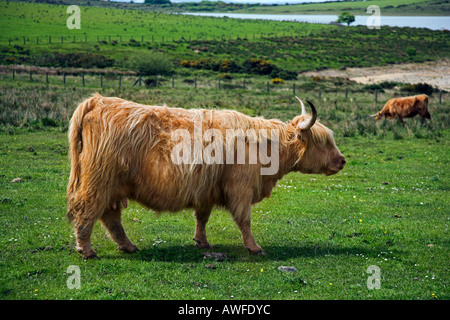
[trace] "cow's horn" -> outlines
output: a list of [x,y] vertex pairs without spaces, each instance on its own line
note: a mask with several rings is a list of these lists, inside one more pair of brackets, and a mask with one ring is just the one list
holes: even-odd
[[295,96],[298,101],[300,102],[301,106],[302,113],[300,114],[302,115],[306,114],[306,109],[301,99],[296,96]]
[[[306,100],[309,105],[311,108],[312,113],[311,117],[308,121],[302,122],[301,121],[298,125],[299,129],[305,131],[310,129],[314,124],[316,122],[317,116],[317,112],[314,106],[310,101]],[[302,106],[302,115],[306,114],[306,110],[304,105],[300,99],[298,98],[297,98],[300,102]]]
[[370,115],[368,116],[370,117],[376,117],[377,115],[377,113]]

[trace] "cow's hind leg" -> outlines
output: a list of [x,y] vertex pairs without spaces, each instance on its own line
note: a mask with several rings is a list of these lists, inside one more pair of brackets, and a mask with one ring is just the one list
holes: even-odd
[[250,253],[264,255],[266,254],[262,249],[256,242],[252,234],[251,227],[251,205],[249,204],[247,205],[239,206],[231,211],[235,222],[240,230],[242,235],[243,241],[245,247]]
[[103,215],[100,220],[101,222],[108,231],[111,237],[117,244],[119,250],[129,253],[135,252],[139,249],[129,240],[123,228],[121,221],[121,210],[120,205],[115,208],[110,208],[106,209]]
[[96,257],[96,253],[92,248],[90,239],[94,225],[99,216],[98,207],[95,205],[88,202],[82,201],[78,201],[78,205],[69,207],[70,216],[74,223],[74,226],[76,238],[76,250],[82,254],[83,258],[87,259]]
[[211,247],[207,239],[206,232],[206,225],[209,219],[209,217],[211,213],[211,208],[207,208],[209,209],[196,209],[194,214],[196,218],[196,226],[195,231],[194,240],[196,243],[195,245],[199,248],[211,248]]
[[75,222],[76,247],[76,250],[82,255],[84,259],[95,258],[96,254],[92,248],[90,239],[95,221],[89,221]]

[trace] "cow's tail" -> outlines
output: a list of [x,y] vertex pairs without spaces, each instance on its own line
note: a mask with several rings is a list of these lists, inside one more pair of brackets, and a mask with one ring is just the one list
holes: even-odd
[[101,98],[100,94],[97,94],[83,102],[77,107],[70,121],[70,124],[68,132],[69,142],[69,154],[71,161],[71,169],[69,181],[67,189],[67,195],[66,199],[68,202],[67,218],[71,221],[73,220],[73,197],[80,184],[81,167],[80,164],[80,154],[83,148],[82,134],[83,126],[83,120],[86,114],[92,110]]

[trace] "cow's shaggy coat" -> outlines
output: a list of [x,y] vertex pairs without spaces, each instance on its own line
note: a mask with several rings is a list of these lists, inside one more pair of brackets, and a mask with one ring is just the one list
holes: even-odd
[[382,110],[373,116],[378,120],[384,117],[392,119],[393,118],[398,117],[401,122],[406,125],[403,119],[413,117],[419,115],[423,124],[426,119],[432,119],[428,109],[428,105],[429,99],[427,95],[423,94],[419,95],[407,97],[395,98],[388,100]]
[[[332,132],[316,120],[316,113],[313,105],[309,103],[313,111],[313,116],[307,115],[302,102],[302,114],[287,122],[250,117],[236,111],[224,110],[189,110],[164,106],[147,106],[117,98],[103,97],[97,94],[79,105],[72,117],[69,132],[71,170],[67,193],[68,209],[67,216],[74,224],[77,242],[77,249],[86,258],[96,256],[91,247],[90,238],[95,221],[100,220],[120,249],[127,252],[134,252],[138,248],[127,238],[121,223],[121,209],[127,205],[127,199],[134,200],[156,211],[176,211],[186,208],[194,208],[196,220],[195,240],[198,247],[210,247],[206,237],[205,227],[213,206],[222,206],[230,211],[242,234],[245,247],[253,253],[264,253],[253,238],[250,227],[251,205],[269,196],[277,181],[285,174],[292,171],[312,173],[334,174],[343,168],[345,159],[335,145]],[[194,122],[201,123],[202,130],[215,129],[222,133],[224,138],[226,129],[278,130],[277,142],[270,134],[256,137],[279,145],[279,168],[274,175],[260,175],[261,163],[251,164],[173,164],[171,153],[176,142],[172,138],[172,133],[178,129],[185,129],[193,134]],[[229,145],[222,140],[225,154]]]

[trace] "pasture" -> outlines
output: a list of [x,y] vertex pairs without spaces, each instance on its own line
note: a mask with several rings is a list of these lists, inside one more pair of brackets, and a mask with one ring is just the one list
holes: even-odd
[[[0,135],[1,235],[1,299],[330,299],[448,299],[448,160],[449,156],[448,103],[441,105],[432,97],[430,106],[434,121],[421,128],[418,118],[407,120],[414,136],[409,137],[404,127],[397,121],[374,122],[361,117],[382,106],[372,103],[372,96],[352,102],[340,98],[337,110],[326,94],[320,100],[312,98],[318,109],[319,117],[335,131],[337,144],[348,161],[343,171],[331,177],[296,174],[290,174],[280,181],[271,197],[254,206],[252,212],[252,224],[255,237],[268,256],[250,256],[242,245],[240,234],[230,215],[219,208],[213,212],[207,230],[213,250],[195,249],[193,238],[195,220],[190,210],[172,214],[157,215],[135,203],[131,203],[123,215],[123,224],[131,240],[137,244],[141,251],[134,254],[121,253],[100,224],[96,224],[92,241],[100,259],[84,261],[74,249],[75,242],[72,228],[66,218],[65,192],[69,174],[68,145],[66,133],[67,120],[79,100],[90,95],[94,89],[47,87],[20,81],[14,85],[3,84],[2,103],[7,107],[6,98],[11,98],[29,120],[22,123],[22,128],[4,126]],[[167,89],[95,90],[104,95],[117,95],[143,103],[162,103],[190,107],[213,107],[234,108],[249,114],[256,114],[259,107],[264,115],[288,120],[300,111],[290,93],[255,94],[213,89]],[[366,269],[373,264],[381,269],[381,289],[368,290]],[[68,289],[66,269],[71,265],[79,266],[81,271],[81,289]],[[223,262],[204,258],[204,252],[219,252],[229,256]],[[299,270],[291,274],[278,271],[280,265],[294,266]],[[41,115],[51,116],[56,111],[62,122],[53,123]],[[46,101],[52,101],[53,107],[49,110]],[[256,100],[253,104],[241,99]],[[21,182],[10,182],[19,177]]]
[[[243,21],[182,16],[122,9],[82,7],[82,29],[70,33],[66,28],[66,6],[1,1],[0,61],[3,65],[47,68],[52,73],[47,82],[44,68],[41,74],[15,73],[14,78],[6,66],[1,67],[0,78],[0,300],[145,300],[305,300],[350,299],[446,300],[450,298],[448,268],[449,246],[449,189],[448,185],[450,122],[448,93],[433,89],[430,95],[431,121],[421,127],[419,118],[406,119],[411,135],[398,120],[375,120],[368,116],[380,110],[389,98],[413,94],[404,83],[385,83],[381,86],[366,86],[343,78],[302,75],[276,84],[266,75],[187,68],[180,61],[221,61],[232,58],[240,65],[250,57],[270,60],[285,71],[421,62],[448,58],[449,33],[421,29],[383,28],[378,32],[364,29],[282,22]],[[213,249],[197,250],[193,241],[195,221],[191,210],[159,215],[133,202],[123,212],[122,221],[127,234],[140,250],[133,254],[120,253],[99,222],[95,226],[91,242],[100,258],[84,261],[76,251],[73,230],[66,218],[65,197],[70,168],[67,133],[69,120],[78,103],[96,92],[106,96],[116,96],[144,104],[154,104],[188,108],[233,109],[252,116],[290,120],[301,112],[293,93],[294,84],[296,95],[315,103],[320,121],[334,131],[336,143],[347,160],[346,168],[330,177],[293,173],[285,176],[273,191],[272,197],[253,206],[252,229],[256,240],[266,252],[266,256],[251,256],[243,247],[240,233],[228,212],[215,208],[206,229]],[[158,87],[132,86],[135,76],[124,76],[122,86],[118,86],[117,71],[127,71],[127,57],[155,52],[163,52],[174,65],[174,75],[158,77]],[[78,52],[88,53],[114,60],[106,69],[95,66],[87,71],[84,85],[80,76],[87,66],[67,67],[43,58]],[[79,266],[81,289],[68,288],[69,266]],[[367,285],[371,265],[380,269],[380,289],[370,289]],[[294,266],[298,271],[288,273],[278,270],[280,266]],[[220,252],[223,259],[210,259],[207,253]],[[67,71],[67,84],[62,80]]]

